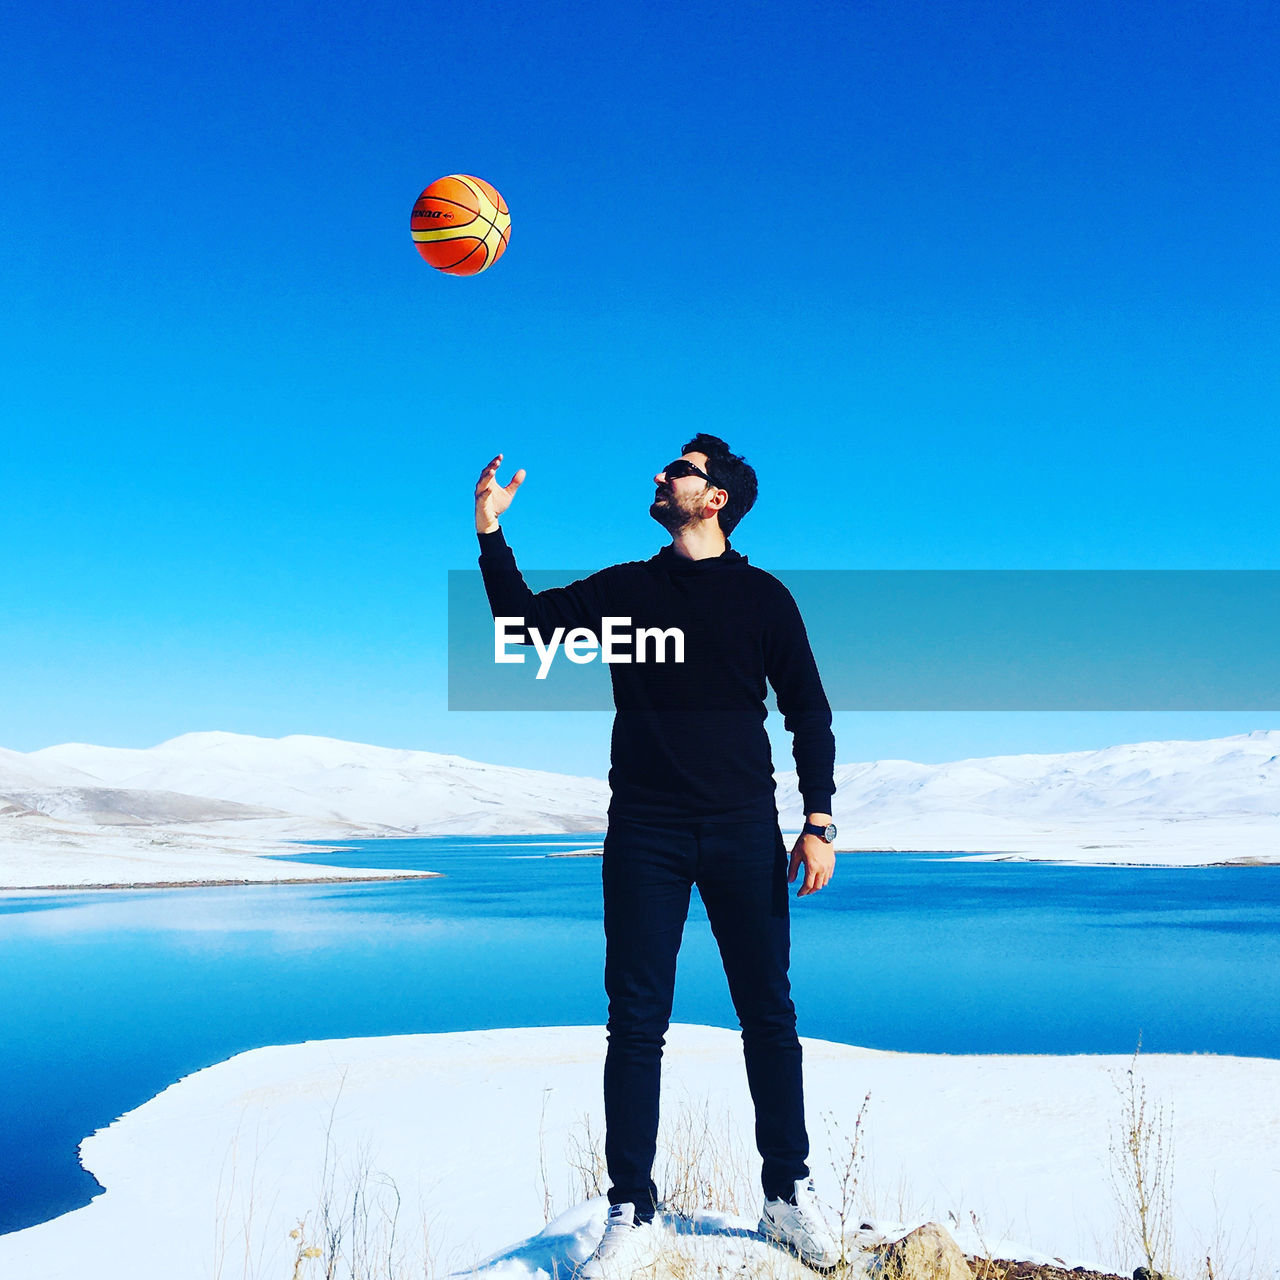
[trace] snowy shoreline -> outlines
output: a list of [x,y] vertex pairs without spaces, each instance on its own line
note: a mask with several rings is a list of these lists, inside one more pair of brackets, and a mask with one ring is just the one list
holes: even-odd
[[[408,1249],[427,1224],[438,1276],[489,1261],[485,1274],[527,1280],[589,1252],[604,1215],[576,1181],[587,1115],[598,1139],[604,1036],[602,1027],[552,1027],[318,1041],[253,1049],[186,1077],[82,1142],[82,1163],[107,1189],[87,1206],[0,1239],[0,1273],[44,1280],[89,1273],[105,1280],[160,1280],[216,1273],[220,1262],[252,1257],[258,1276],[288,1274],[298,1221],[315,1230],[323,1200],[350,1205],[352,1189],[362,1185],[377,1215],[395,1199]],[[967,1251],[1130,1273],[1139,1259],[1115,1242],[1119,1213],[1108,1181],[1109,1149],[1122,1114],[1118,1087],[1133,1059],[1120,1056],[974,1056],[897,1053],[804,1038],[811,1160],[821,1194],[835,1202],[841,1143],[870,1093],[862,1134],[866,1155],[856,1219],[912,1225],[930,1218],[946,1224]],[[1152,1103],[1169,1107],[1177,1156],[1172,1189],[1174,1244],[1188,1260],[1212,1250],[1223,1274],[1271,1275],[1280,1257],[1280,1226],[1267,1208],[1280,1200],[1273,1136],[1280,1130],[1280,1061],[1204,1055],[1150,1055],[1137,1062]],[[737,1032],[678,1024],[671,1029],[664,1064],[664,1151],[679,1144],[680,1114],[724,1137],[716,1195],[721,1247],[759,1248],[748,1236],[759,1210],[751,1111]]]
[[[392,879],[406,874],[379,869],[280,864],[272,856],[298,853],[297,841],[324,841],[332,850],[348,840],[472,836],[595,836],[606,828],[609,786],[599,779],[491,765],[443,754],[387,748],[300,735],[273,740],[213,731],[187,734],[146,750],[69,744],[24,754],[0,748],[0,891]],[[1259,730],[1219,740],[1130,744],[1094,751],[963,760],[935,766],[893,759],[836,767],[838,851],[928,852],[970,860],[1009,860],[1120,866],[1280,866],[1280,730]],[[778,773],[776,799],[783,831],[793,837],[802,807],[795,773]]]
[[0,893],[58,892],[75,891],[172,889],[275,885],[299,885],[365,883],[386,880],[414,880],[426,878],[442,878],[442,872],[418,872],[378,875],[372,873],[364,874],[279,878],[270,880],[234,879],[211,879],[94,883],[78,883],[37,884],[22,886],[0,886]]
[[[437,878],[440,872],[324,865],[280,860],[284,857],[295,858],[308,847],[283,840],[228,839],[204,830],[166,828],[163,833],[62,824],[60,829],[8,819],[0,822],[0,893],[164,889],[283,884],[318,884]],[[337,853],[348,846],[326,844],[309,848]]]
[[[133,844],[118,832],[85,833],[73,852],[62,848],[52,855],[37,847],[19,848],[0,842],[0,894],[77,891],[129,891],[277,885],[344,884],[441,878],[441,872],[328,866],[273,860],[284,852],[295,857],[303,845],[274,846],[271,851],[245,851],[241,840],[232,845],[205,844],[195,851],[181,846],[162,856],[141,842]],[[1280,852],[1212,857],[1203,849],[1113,849],[1103,858],[1095,850],[1067,847],[1053,851],[965,851],[952,848],[843,848],[836,844],[839,859],[852,860],[863,854],[922,854],[958,862],[1011,862],[1120,868],[1182,869],[1275,867],[1280,864]],[[601,847],[545,854],[549,858],[600,857]],[[410,836],[382,836],[377,839],[424,839]],[[334,845],[325,848],[337,852],[350,846]],[[784,830],[789,844],[796,834]],[[850,869],[848,861],[838,861],[837,866]]]
[[[292,840],[248,841],[242,838],[224,842],[210,832],[168,829],[162,844],[143,833],[129,834],[117,827],[105,830],[78,829],[59,832],[55,844],[46,829],[26,833],[12,820],[0,827],[0,894],[27,892],[99,891],[372,882],[438,878],[441,872],[323,865],[279,860],[283,856],[294,858],[310,846],[307,835],[295,833]],[[1163,847],[1135,837],[1130,843],[1110,843],[1106,849],[1048,839],[1038,848],[960,849],[945,840],[894,847],[844,847],[837,841],[838,865],[850,869],[861,854],[925,854],[951,861],[1035,863],[1097,867],[1170,869],[1275,867],[1280,861],[1270,830],[1259,826],[1252,841],[1240,839],[1243,828],[1222,832],[1216,855],[1211,841],[1201,840]],[[600,845],[543,855],[551,858],[600,857]],[[383,834],[373,838],[381,840],[423,839],[431,837]],[[338,842],[321,846],[326,852],[341,852],[352,847]],[[788,846],[797,834],[782,825]],[[531,838],[549,833],[529,832]]]

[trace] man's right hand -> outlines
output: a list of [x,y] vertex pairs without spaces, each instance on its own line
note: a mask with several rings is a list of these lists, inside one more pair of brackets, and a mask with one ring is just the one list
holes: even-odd
[[498,518],[509,506],[517,490],[523,482],[526,474],[524,469],[517,470],[509,484],[503,487],[497,482],[496,473],[503,456],[499,453],[483,470],[477,483],[475,494],[475,512],[476,530],[480,533],[491,533],[499,527]]

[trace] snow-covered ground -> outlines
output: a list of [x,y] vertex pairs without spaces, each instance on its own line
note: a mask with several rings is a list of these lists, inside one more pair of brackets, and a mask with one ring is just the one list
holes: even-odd
[[[391,749],[307,736],[268,739],[216,732],[187,734],[146,750],[68,744],[26,754],[0,749],[0,888],[336,877],[341,870],[274,863],[263,855],[297,850],[285,840],[449,834],[596,832],[605,827],[609,788],[598,779],[490,765],[435,753]],[[892,760],[837,766],[839,849],[954,851],[978,856],[1171,865],[1219,862],[1280,862],[1280,729],[1213,740],[1142,743],[1084,752],[987,758],[932,765]],[[793,831],[801,819],[795,773],[781,773],[777,797],[784,828]],[[350,875],[386,876],[353,868]]]
[[0,749],[0,888],[393,878],[401,872],[274,862],[268,854],[298,854],[295,839],[333,840],[422,834],[597,830],[605,825],[608,789],[603,781],[481,764],[453,756],[389,749],[305,736],[268,739],[225,733],[192,733],[142,751],[70,744],[26,754]]
[[[1280,861],[1280,731],[1259,730],[1222,739],[1139,743],[1074,753],[993,757],[927,765],[898,760],[839,766],[835,772],[841,836],[837,846],[862,848],[982,852],[987,855],[1097,863],[1146,863],[1168,865],[1239,861]],[[782,813],[799,807],[793,773],[780,778],[778,801]]]
[[[290,1276],[298,1248],[321,1243],[323,1205],[344,1222],[342,1250],[389,1247],[389,1217],[398,1202],[395,1252],[403,1251],[405,1277],[426,1244],[438,1277],[482,1263],[515,1280],[585,1256],[603,1226],[603,1203],[589,1200],[574,1165],[592,1165],[585,1116],[598,1141],[604,1032],[593,1026],[323,1041],[256,1049],[188,1077],[84,1141],[81,1160],[107,1189],[91,1205],[0,1240],[0,1274],[30,1280],[156,1280]],[[805,1071],[813,1170],[827,1204],[840,1205],[838,1176],[859,1109],[869,1092],[861,1142],[867,1158],[850,1209],[850,1230],[866,1220],[901,1229],[931,1218],[949,1227],[966,1250],[1130,1271],[1141,1259],[1120,1243],[1120,1217],[1110,1180],[1129,1058],[914,1055],[805,1040]],[[1280,1061],[1224,1057],[1154,1055],[1137,1060],[1150,1118],[1160,1105],[1171,1127],[1174,1246],[1189,1276],[1212,1254],[1217,1276],[1275,1276],[1279,1253]],[[750,1105],[736,1032],[679,1025],[671,1030],[664,1066],[664,1135],[657,1172],[664,1194],[678,1191],[668,1160],[701,1132],[703,1170],[716,1166],[714,1212],[700,1219],[708,1235],[677,1242],[702,1257],[767,1253],[764,1242],[732,1232],[753,1228],[760,1211]],[[301,1277],[322,1275],[320,1263],[304,1260]]]
[[243,822],[258,822],[265,834],[325,838],[338,836],[602,830],[608,798],[607,784],[597,779],[486,764],[447,754],[387,748],[304,735],[270,739],[220,732],[186,734],[146,750],[64,744],[18,757],[30,771],[71,769],[96,780],[97,785],[137,792],[164,792],[244,805],[260,812],[243,814]]
[[438,873],[430,871],[405,872],[274,860],[270,855],[296,855],[301,851],[296,844],[176,827],[158,827],[140,830],[64,822],[53,824],[38,819],[22,821],[0,814],[0,889],[167,887],[246,883],[332,882],[432,877]]

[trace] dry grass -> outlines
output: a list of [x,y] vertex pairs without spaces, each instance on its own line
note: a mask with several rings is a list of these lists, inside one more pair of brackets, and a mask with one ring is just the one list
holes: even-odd
[[1263,1275],[1274,1277],[1277,1273],[1275,1269],[1268,1270],[1261,1266],[1257,1251],[1256,1223],[1251,1219],[1243,1231],[1233,1231],[1226,1228],[1215,1188],[1211,1188],[1210,1197],[1213,1213],[1213,1226],[1198,1235],[1190,1252],[1194,1262],[1194,1266],[1181,1268],[1178,1274],[1199,1276],[1199,1280],[1252,1280]]
[[829,1111],[822,1116],[827,1127],[832,1158],[831,1164],[839,1194],[837,1235],[840,1243],[840,1269],[847,1269],[850,1262],[848,1239],[851,1231],[863,1219],[857,1205],[858,1189],[864,1172],[865,1154],[863,1147],[864,1124],[871,1097],[869,1091],[863,1099],[851,1130],[847,1132],[839,1123],[834,1113]]
[[[257,1177],[257,1150],[246,1160],[238,1131],[220,1185],[212,1271],[213,1280],[427,1280],[474,1273],[476,1266],[444,1267],[435,1224],[421,1211],[416,1236],[404,1232],[402,1196],[394,1180],[377,1169],[372,1148],[359,1143],[340,1154],[333,1141],[336,1096],[329,1117],[315,1206],[295,1221],[283,1256],[273,1257],[261,1237],[261,1222],[275,1206],[253,1207],[264,1198]],[[1175,1267],[1172,1234],[1173,1123],[1171,1110],[1148,1096],[1136,1052],[1127,1072],[1115,1079],[1120,1105],[1109,1140],[1110,1180],[1122,1214],[1123,1246],[1155,1273],[1184,1280],[1261,1280],[1276,1273],[1258,1264],[1253,1229],[1233,1239],[1217,1212],[1215,1229],[1195,1241],[1191,1264]],[[672,1098],[660,1129],[654,1179],[666,1195],[665,1208],[689,1221],[708,1209],[754,1221],[761,1202],[749,1132],[710,1097]],[[812,1280],[816,1274],[790,1255],[747,1231],[709,1227],[673,1233],[655,1268],[634,1280]],[[869,1093],[850,1124],[842,1124],[833,1112],[824,1113],[833,1182],[828,1220],[846,1246],[831,1280],[851,1280],[862,1275],[868,1255],[853,1244],[862,1220],[894,1216],[875,1212],[866,1139]],[[557,1216],[553,1181],[562,1176],[570,1206],[603,1196],[607,1183],[602,1126],[588,1113],[568,1129],[560,1162],[548,1156],[546,1137],[547,1097],[544,1093],[538,1136],[537,1168],[544,1222]],[[1056,1272],[994,1257],[977,1214],[968,1214],[981,1249],[970,1264],[975,1280],[1028,1280]],[[916,1217],[909,1183],[900,1175],[896,1191],[899,1222]],[[556,1268],[562,1280],[573,1273],[569,1264]],[[242,1205],[237,1225],[232,1204]]]
[[1138,1073],[1141,1038],[1123,1080],[1114,1081],[1122,1104],[1119,1120],[1113,1123],[1109,1146],[1111,1183],[1118,1208],[1122,1247],[1135,1251],[1148,1269],[1162,1275],[1171,1269],[1172,1254],[1173,1121],[1171,1108],[1148,1099],[1146,1085]]
[[602,1130],[594,1127],[591,1115],[587,1112],[570,1130],[566,1140],[566,1164],[575,1182],[576,1195],[571,1191],[573,1202],[578,1203],[602,1196],[606,1193],[607,1171],[604,1156],[604,1139]]
[[987,1242],[984,1229],[977,1213],[971,1210],[970,1217],[980,1248],[980,1253],[974,1256],[971,1266],[976,1280],[1007,1280],[1011,1268],[1008,1263],[995,1258]]
[[668,1109],[659,1131],[654,1179],[663,1192],[668,1209],[691,1219],[699,1209],[716,1209],[737,1214],[754,1213],[761,1201],[738,1127],[727,1107],[713,1109],[709,1098],[695,1099],[686,1096]]
[[[269,1243],[254,1229],[262,1197],[258,1185],[258,1163],[261,1152],[261,1135],[255,1130],[252,1157],[242,1161],[243,1116],[220,1169],[215,1201],[215,1219],[212,1267],[213,1280],[231,1280],[238,1259],[240,1280],[252,1280],[268,1271],[264,1260]],[[274,1198],[269,1208],[274,1209]]]

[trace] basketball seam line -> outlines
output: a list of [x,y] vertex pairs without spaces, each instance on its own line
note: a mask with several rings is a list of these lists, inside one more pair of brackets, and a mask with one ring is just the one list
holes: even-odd
[[[478,216],[489,223],[489,228],[497,233],[500,241],[505,249],[506,238],[504,234],[497,226],[496,222],[490,219],[481,211]],[[495,214],[501,217],[501,212],[498,206],[498,203],[490,199],[486,193],[482,190],[475,193],[491,204],[495,209]],[[479,181],[468,175],[458,175],[465,181]],[[501,198],[495,187],[494,192]]]
[[[500,216],[509,216],[509,208],[504,211],[501,206],[506,203],[497,188],[486,182],[485,185],[490,187],[493,191],[497,199],[490,199],[486,193],[485,198],[489,199],[494,208],[496,213]],[[485,180],[479,179],[473,175],[455,175],[464,180],[479,183]]]
[[[495,214],[499,213],[497,203],[489,199],[483,190],[468,186],[482,201],[488,201],[495,209]],[[500,242],[503,234],[498,230],[496,223],[489,219],[481,209],[477,215],[489,224],[489,229],[497,232]],[[459,175],[463,181],[469,184],[475,180],[469,175]],[[486,252],[486,267],[488,264],[488,246],[484,245]],[[481,239],[482,246],[487,236],[487,231]],[[496,188],[493,189],[497,195]]]
[[[488,250],[484,237],[479,237],[476,246],[461,258],[445,269],[451,271],[464,262],[479,248],[485,249],[485,266],[488,266]],[[467,181],[467,175],[457,175],[460,181],[464,182],[472,193],[477,196],[478,201],[488,201],[488,198],[483,191],[479,191],[469,185]],[[500,241],[502,238],[502,234],[498,229],[495,223],[484,214],[482,209],[477,209],[477,218],[488,223],[489,230],[497,231]],[[486,231],[485,236],[489,233]],[[482,266],[481,271],[485,268]],[[495,212],[497,212],[496,205]]]

